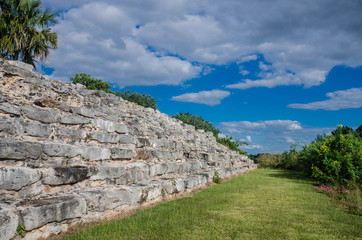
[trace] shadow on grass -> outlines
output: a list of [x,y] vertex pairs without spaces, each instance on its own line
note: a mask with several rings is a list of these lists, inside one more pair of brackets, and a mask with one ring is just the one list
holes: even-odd
[[279,178],[288,179],[294,181],[296,181],[311,184],[316,184],[316,182],[304,173],[300,171],[291,170],[279,169],[275,169],[273,172],[268,174],[269,177]]

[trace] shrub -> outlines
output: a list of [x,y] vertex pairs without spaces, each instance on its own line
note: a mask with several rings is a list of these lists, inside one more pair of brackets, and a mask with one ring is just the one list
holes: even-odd
[[182,121],[183,122],[193,126],[197,129],[203,129],[203,130],[212,132],[215,138],[217,138],[219,133],[220,133],[220,130],[216,128],[209,122],[205,120],[199,116],[195,115],[193,115],[187,112],[188,113],[176,113],[178,114],[171,116]]
[[86,86],[87,89],[92,90],[101,90],[108,93],[110,92],[111,85],[110,84],[99,79],[95,79],[93,78],[89,75],[84,73],[79,73],[81,74],[76,73],[75,76],[70,78],[70,82],[74,84],[78,83],[83,85]]
[[111,93],[124,99],[137,104],[144,107],[148,107],[152,108],[156,110],[157,108],[157,102],[155,98],[149,95],[144,94],[146,93],[141,94],[136,92],[132,92],[129,90],[127,90],[123,92],[118,91],[114,92],[110,90],[111,86],[109,83],[102,81],[104,80],[96,79],[92,78],[90,75],[83,73],[79,73],[81,74],[76,73],[75,76],[70,78],[70,82],[74,84],[78,83],[84,85],[87,89],[92,90],[100,90],[109,93]]
[[255,163],[256,163],[262,168],[279,168],[281,164],[282,155],[280,154],[262,153],[259,154],[258,153],[254,159]]
[[221,179],[218,172],[216,170],[214,173],[213,179],[212,179],[214,183],[219,184],[221,183]]
[[238,140],[233,140],[233,138],[228,136],[224,137],[226,138],[216,138],[217,142],[227,147],[232,150],[236,151],[243,155],[247,155],[247,153],[246,152],[239,149],[239,145],[240,146],[243,144],[247,144],[246,142],[242,142]]
[[136,92],[132,92],[129,90],[127,90],[122,93],[123,92],[116,91],[114,94],[121,97],[126,100],[136,103],[141,106],[146,107],[152,108],[156,110],[157,108],[157,102],[155,98],[150,95],[146,95],[145,93],[141,94]]

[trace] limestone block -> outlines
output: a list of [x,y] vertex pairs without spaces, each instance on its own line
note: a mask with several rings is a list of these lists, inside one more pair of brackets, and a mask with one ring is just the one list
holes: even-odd
[[152,155],[153,156],[159,159],[170,160],[172,159],[172,155],[171,152],[167,151],[157,150],[152,150],[150,151]]
[[134,166],[128,169],[127,168],[126,179],[127,183],[136,183],[145,180],[149,179],[149,166],[145,164],[138,164]]
[[88,167],[82,166],[75,166],[71,167],[57,167],[45,169],[43,171],[43,182],[44,184],[53,185],[59,185],[76,183],[86,179],[90,176],[90,171]]
[[78,130],[70,129],[66,127],[56,127],[55,130],[55,134],[58,138],[65,139],[69,139],[70,142],[78,141],[86,139],[87,135],[87,133],[86,132],[82,130]]
[[96,132],[92,134],[92,139],[95,140],[96,140],[101,143],[118,143],[120,139],[119,135],[106,133],[102,132]]
[[95,166],[94,169],[95,174],[91,176],[90,180],[97,180],[114,179],[118,179],[126,176],[126,169],[122,166]]
[[24,134],[27,135],[37,137],[49,137],[49,136],[51,133],[51,126],[49,125],[41,124],[33,122],[23,122],[21,123],[23,130]]
[[16,230],[19,223],[19,216],[15,213],[15,209],[14,208],[4,204],[0,204],[0,239],[5,240],[11,239],[12,238],[17,234]]
[[20,126],[19,122],[15,121],[6,120],[1,119],[0,122],[0,133],[5,134],[7,134],[11,136],[15,136],[20,135]]
[[88,118],[83,117],[75,115],[68,114],[66,115],[62,115],[60,119],[60,123],[64,124],[75,125],[82,124],[86,124],[90,123],[90,119]]
[[167,173],[175,173],[177,172],[179,168],[179,164],[174,162],[166,162],[165,165],[167,168]]
[[109,160],[111,157],[111,152],[109,149],[105,149],[96,147],[89,147],[85,149],[84,152],[83,156],[85,160],[93,161],[104,160]]
[[119,135],[119,143],[124,144],[136,144],[136,140],[133,136],[127,135]]
[[132,158],[134,155],[134,151],[129,149],[125,149],[113,148],[109,150],[111,150],[111,158],[115,160],[120,159],[120,160],[127,159],[132,159]]
[[163,181],[161,182],[162,190],[162,196],[164,197],[168,195],[173,194],[175,192],[177,192],[177,189],[175,189],[175,182],[173,181]]
[[110,210],[115,208],[121,205],[128,204],[132,202],[131,194],[130,193],[127,189],[119,188],[109,188],[111,189],[103,190],[99,190],[81,191],[77,193],[83,197],[84,197],[87,203],[87,207],[88,211],[93,211],[102,212],[106,210]]
[[34,120],[44,123],[54,123],[58,122],[59,118],[59,113],[55,111],[49,110],[45,110],[36,108],[28,107],[23,107],[21,108],[27,118]]
[[10,114],[12,114],[18,116],[20,115],[20,109],[17,107],[6,102],[2,102],[4,103],[0,103],[0,111]]
[[94,113],[91,109],[83,107],[72,107],[71,110],[72,113],[75,113],[79,115],[87,117],[92,118],[94,117]]
[[41,176],[42,176],[40,171],[35,169],[28,168],[22,167],[9,167],[5,166],[7,167],[0,167],[0,189],[12,190],[16,190],[17,191],[24,187],[37,181],[40,180]]
[[52,197],[48,198],[25,201],[21,204],[23,206],[18,208],[23,219],[23,223],[25,227],[28,231],[38,228],[48,223],[53,222],[60,222],[67,219],[71,219],[80,217],[86,213],[86,202],[84,198],[76,196],[68,196]]
[[3,139],[0,139],[0,161],[1,159],[10,160],[17,160],[34,159],[38,159],[42,152],[42,148],[40,144],[34,143],[15,141]]
[[45,154],[51,157],[65,157],[72,158],[84,152],[80,147],[72,145],[67,144],[53,143],[47,143],[43,144],[43,149]]
[[184,163],[180,164],[178,171],[180,175],[184,175],[190,172],[191,170],[192,165],[191,164],[186,162],[187,163]]
[[91,123],[101,129],[111,133],[115,132],[120,133],[127,133],[128,131],[128,129],[126,125],[117,123],[116,122],[108,121],[100,119],[93,119]]
[[149,166],[149,171],[151,172],[149,172],[151,177],[155,176],[159,176],[165,174],[167,172],[167,168],[165,164],[153,164]]
[[199,178],[198,176],[194,175],[190,176],[188,176],[186,177],[184,183],[185,181],[185,189],[191,189],[196,187],[200,185]]

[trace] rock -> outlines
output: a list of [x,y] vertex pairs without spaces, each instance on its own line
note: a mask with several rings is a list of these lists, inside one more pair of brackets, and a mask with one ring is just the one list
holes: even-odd
[[124,144],[136,144],[136,140],[133,136],[125,135],[119,135],[119,143]]
[[150,163],[149,167],[150,171],[150,175],[151,177],[155,176],[159,176],[165,174],[167,170],[167,168],[165,164],[153,164],[151,165]]
[[123,159],[131,160],[134,155],[134,151],[132,150],[126,149],[112,148],[111,151],[111,158],[114,160],[125,160]]
[[136,164],[136,165],[127,170],[126,177],[127,183],[135,183],[146,180],[149,178],[149,166],[145,164]]
[[28,168],[20,167],[11,167],[5,166],[7,167],[0,167],[0,189],[12,190],[16,190],[17,191],[26,186],[33,183],[37,182],[41,177],[42,176],[40,171],[38,170]]
[[93,161],[104,160],[109,160],[111,157],[111,152],[109,149],[105,149],[96,147],[89,147],[84,151],[84,155],[83,156],[85,160]]
[[120,166],[96,166],[94,172],[95,170],[95,174],[91,176],[90,180],[97,180],[114,179],[118,179],[124,177],[126,173],[126,169],[124,167]]
[[20,134],[20,126],[19,122],[15,121],[6,120],[0,119],[0,133],[7,134],[15,136],[19,136]]
[[48,143],[43,145],[44,153],[49,156],[52,157],[63,157],[72,158],[82,153],[83,153],[83,151],[80,147],[72,145],[67,144],[49,143]]
[[15,213],[15,209],[9,206],[4,204],[0,204],[0,239],[5,240],[11,239],[12,238],[17,234],[16,230],[18,226],[19,222],[19,216]]
[[36,108],[27,107],[23,107],[21,108],[27,118],[38,121],[44,123],[54,123],[58,122],[59,118],[59,116],[58,112],[49,110],[45,110]]
[[12,114],[18,116],[20,115],[20,110],[19,108],[8,103],[4,102],[5,103],[0,103],[0,111],[10,114]]
[[93,140],[96,140],[101,143],[118,143],[120,138],[119,139],[119,135],[112,134],[101,132],[96,132],[91,135]]
[[60,222],[67,219],[71,219],[80,217],[86,213],[86,202],[84,198],[75,196],[62,196],[60,197],[52,197],[27,201],[22,202],[21,207],[18,208],[21,216],[23,220],[23,223],[27,231],[43,226],[48,223],[53,222]]
[[72,107],[71,110],[72,113],[75,113],[86,117],[93,118],[94,116],[94,115],[93,111],[88,108],[82,107]]
[[87,179],[90,175],[90,171],[88,167],[82,166],[74,166],[72,167],[56,167],[47,169],[43,171],[43,182],[44,184],[53,185],[59,185],[76,183],[83,180]]
[[85,118],[80,116],[72,115],[62,115],[60,119],[60,123],[71,125],[86,124],[90,123],[90,119],[89,118]]
[[127,133],[128,131],[128,129],[126,125],[113,122],[109,121],[107,121],[100,119],[93,119],[91,123],[101,129],[111,133],[115,132],[120,133]]
[[0,139],[0,161],[1,159],[8,160],[17,160],[34,159],[38,159],[42,152],[42,148],[40,144],[35,143],[25,142],[14,141],[10,140]]
[[49,137],[51,133],[51,127],[50,125],[40,124],[32,122],[21,122],[22,125],[25,136],[26,135],[37,137]]

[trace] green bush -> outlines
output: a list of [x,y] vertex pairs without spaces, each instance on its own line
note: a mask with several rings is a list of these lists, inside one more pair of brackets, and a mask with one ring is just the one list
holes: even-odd
[[254,157],[255,164],[256,162],[260,168],[278,168],[281,166],[282,156],[281,154],[262,153],[258,154]]
[[203,129],[203,130],[212,132],[215,138],[217,139],[220,132],[220,130],[216,128],[209,122],[205,120],[199,116],[195,115],[193,115],[187,112],[188,113],[176,113],[178,114],[171,116],[182,121],[183,122],[193,126],[197,129]]
[[237,140],[233,140],[233,138],[228,136],[224,137],[226,138],[216,138],[217,142],[227,147],[232,150],[236,151],[243,155],[247,155],[247,153],[246,152],[239,149],[239,145],[240,146],[244,144],[248,144],[246,142],[242,142]]
[[109,83],[102,81],[104,80],[96,79],[92,78],[90,75],[83,73],[79,73],[81,74],[76,73],[75,76],[70,78],[70,82],[74,84],[78,83],[84,85],[87,89],[92,90],[100,90],[109,93],[111,93],[124,99],[137,104],[144,107],[148,107],[152,108],[156,110],[157,108],[157,102],[155,98],[149,95],[144,94],[146,93],[141,94],[136,92],[132,92],[129,90],[127,90],[123,92],[118,91],[114,92],[110,90],[111,86]]
[[309,145],[305,146],[301,153],[301,159],[305,168],[310,174],[314,178],[322,182],[328,182],[336,184],[348,184],[361,183],[362,173],[362,139],[355,131],[346,131],[346,127],[340,126],[330,135],[313,142]]
[[150,95],[146,95],[145,93],[141,94],[136,92],[132,92],[129,90],[127,90],[122,93],[123,92],[116,91],[114,94],[121,97],[126,100],[136,103],[141,106],[146,107],[152,108],[156,110],[157,108],[157,102],[155,98]]
[[297,144],[292,144],[289,151],[286,151],[281,154],[281,158],[280,163],[278,167],[286,169],[295,170],[302,170],[300,160],[300,154],[298,150],[297,149]]
[[110,92],[111,85],[110,84],[99,79],[95,79],[93,78],[89,75],[84,73],[79,73],[81,74],[76,73],[75,76],[70,78],[70,82],[74,84],[78,83],[83,85],[86,86],[87,89],[92,90],[101,90],[108,93]]

